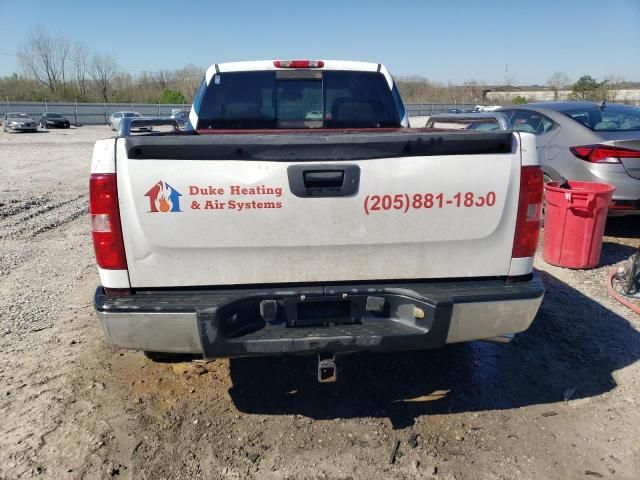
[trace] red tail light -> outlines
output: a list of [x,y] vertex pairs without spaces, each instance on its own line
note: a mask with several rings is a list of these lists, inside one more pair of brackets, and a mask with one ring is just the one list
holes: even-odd
[[640,158],[640,151],[631,149],[621,148],[609,145],[597,145],[587,145],[570,147],[570,151],[577,157],[583,160],[593,163],[620,163],[620,158]]
[[278,68],[320,68],[324,67],[324,61],[299,60],[280,60],[273,62],[274,66]]
[[542,205],[543,189],[543,173],[539,166],[525,166],[521,168],[520,191],[517,219],[512,255],[513,258],[530,257],[534,256],[538,243]]
[[127,269],[119,212],[115,172],[109,174],[92,174],[90,178],[90,211],[93,241],[97,264],[102,269],[123,270]]

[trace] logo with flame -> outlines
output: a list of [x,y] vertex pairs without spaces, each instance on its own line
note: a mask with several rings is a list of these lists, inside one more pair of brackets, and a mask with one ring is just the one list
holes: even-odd
[[145,196],[149,197],[150,205],[149,213],[181,212],[180,207],[180,197],[182,196],[177,190],[167,183],[161,180],[156,183],[145,195]]

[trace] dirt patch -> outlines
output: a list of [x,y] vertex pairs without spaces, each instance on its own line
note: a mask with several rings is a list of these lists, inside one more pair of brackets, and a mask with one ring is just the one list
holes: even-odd
[[640,319],[606,296],[605,280],[609,266],[628,257],[638,245],[640,222],[610,218],[600,268],[584,271],[564,270],[535,261],[548,289],[543,306],[531,329],[507,345],[477,343],[450,346],[441,350],[398,354],[359,354],[342,358],[338,384],[318,385],[312,359],[299,357],[223,360],[206,363],[154,363],[138,352],[121,352],[105,346],[90,302],[97,281],[86,217],[86,190],[93,140],[110,135],[106,127],[85,127],[39,136],[35,145],[28,135],[0,135],[0,159],[7,177],[0,191],[0,397],[0,478],[104,478],[357,479],[366,478],[501,479],[636,478],[640,468]]

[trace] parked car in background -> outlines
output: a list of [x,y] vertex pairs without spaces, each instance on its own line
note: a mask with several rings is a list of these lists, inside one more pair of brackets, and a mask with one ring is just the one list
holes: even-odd
[[503,108],[499,110],[509,118],[514,131],[536,134],[540,160],[546,182],[564,178],[575,180],[607,183],[615,186],[610,214],[640,214],[640,110],[626,105],[585,102],[543,102]]
[[39,120],[39,124],[41,128],[70,128],[70,122],[67,118],[62,115],[58,113],[50,112],[44,112]]
[[497,112],[477,112],[479,113],[457,114],[441,114],[431,116],[426,123],[426,128],[436,128],[459,129],[488,131],[495,130],[510,130],[511,126],[508,119],[504,114]]
[[[120,112],[115,112],[109,117],[108,124],[112,130],[118,131],[121,122],[123,118],[145,118],[140,113],[132,111],[118,111]],[[153,129],[147,125],[142,127],[136,128],[136,130],[143,131],[150,131]]]
[[9,112],[4,115],[2,123],[3,125],[3,131],[8,132],[30,131],[35,132],[37,131],[37,123],[30,115],[20,112]]
[[473,113],[473,109],[469,108],[470,109],[458,108],[447,109],[446,113],[453,114]]
[[502,107],[498,105],[488,106],[490,105],[476,105],[474,111],[479,112],[493,112],[498,110]]
[[185,110],[177,109],[172,109],[171,118],[177,121],[179,128],[183,130],[187,128],[189,120],[189,116],[190,110],[186,109]]

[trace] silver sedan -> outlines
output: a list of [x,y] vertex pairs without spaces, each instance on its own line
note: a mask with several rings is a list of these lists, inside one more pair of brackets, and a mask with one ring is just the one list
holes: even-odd
[[499,110],[508,116],[513,130],[532,133],[537,136],[537,146],[546,181],[559,180],[563,177],[569,180],[587,181],[611,184],[616,188],[613,197],[614,204],[610,208],[610,214],[640,214],[640,109],[626,105],[585,102],[542,102],[503,108]]
[[[118,111],[120,112],[115,112],[109,117],[108,124],[112,130],[118,131],[121,122],[123,118],[144,118],[140,113],[132,111]],[[136,128],[136,130],[143,131],[150,131],[153,129],[150,127],[145,127]]]
[[4,115],[2,122],[4,132],[11,132],[26,131],[37,132],[37,123],[32,117],[25,113],[17,112],[9,112]]

